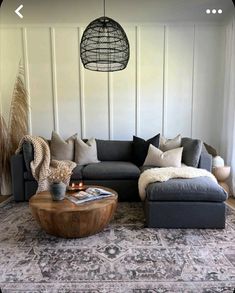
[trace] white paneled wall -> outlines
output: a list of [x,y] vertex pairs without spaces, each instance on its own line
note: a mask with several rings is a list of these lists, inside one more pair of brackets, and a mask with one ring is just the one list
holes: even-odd
[[193,122],[193,135],[199,137],[206,141],[208,141],[213,145],[217,146],[219,144],[218,139],[221,133],[221,129],[223,110],[223,95],[224,73],[225,35],[224,28],[209,26],[200,26],[196,28],[195,35],[195,62],[194,85]]
[[178,26],[168,26],[166,32],[166,47],[165,70],[165,134],[167,137],[171,137],[180,132],[184,136],[191,136],[192,134],[191,130],[192,126],[191,116],[192,114],[192,87],[193,77],[194,43],[194,26],[189,26],[185,27],[176,25]]
[[58,130],[62,136],[67,137],[77,132],[81,137],[93,137],[108,139],[132,139],[133,134],[148,138],[160,132],[169,137],[179,134],[200,138],[218,147],[221,118],[223,75],[224,27],[219,25],[183,24],[170,25],[158,24],[151,25],[128,25],[124,27],[129,39],[131,52],[128,67],[123,71],[111,73],[101,73],[89,71],[83,68],[79,55],[79,44],[83,28],[71,26],[59,26],[51,27],[29,26],[22,28],[1,28],[1,43],[3,48],[1,52],[1,72],[2,106],[5,118],[8,114],[10,99],[18,64],[21,57],[26,70],[26,84],[30,94],[31,118],[30,116],[32,134],[50,137],[52,129]]
[[68,131],[69,129],[71,134],[77,133],[81,134],[81,103],[80,80],[79,59],[78,44],[79,30],[75,28],[60,28],[52,30],[52,35],[54,38],[53,50],[54,56],[54,61],[55,85],[54,83],[56,94],[55,105],[55,109],[58,121],[55,129],[63,136],[69,135]]
[[133,28],[125,28],[130,44],[130,59],[128,65],[126,69],[122,71],[110,73],[109,76],[110,83],[109,84],[110,117],[110,138],[117,139],[130,139],[136,130],[136,105],[137,107],[136,98],[136,47],[137,49],[136,40],[136,30],[133,26]]
[[139,130],[138,134],[146,138],[154,136],[158,132],[164,133],[164,107],[163,109],[164,101],[164,93],[163,89],[164,85],[164,57],[165,53],[164,49],[165,39],[165,28],[162,24],[161,26],[145,27],[139,29],[139,37],[138,72],[139,76],[138,80],[139,98]]
[[28,53],[26,57],[28,59],[27,63],[29,68],[28,75],[29,73],[29,84],[31,99],[31,110],[32,132],[35,134],[42,134],[47,137],[51,135],[51,129],[54,129],[56,125],[55,121],[56,119],[56,110],[54,107],[54,102],[55,94],[53,90],[54,87],[53,82],[52,57],[51,40],[50,30],[45,28],[31,28],[27,30],[27,49]]

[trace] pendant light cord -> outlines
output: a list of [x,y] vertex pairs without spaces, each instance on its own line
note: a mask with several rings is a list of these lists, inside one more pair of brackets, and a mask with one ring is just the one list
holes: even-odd
[[105,12],[106,14],[105,7],[105,0],[103,1],[104,3],[104,18],[105,16]]

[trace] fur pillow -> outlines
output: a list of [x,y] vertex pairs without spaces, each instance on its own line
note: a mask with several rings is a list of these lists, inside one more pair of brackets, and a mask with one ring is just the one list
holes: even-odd
[[93,138],[89,139],[86,143],[82,140],[78,138],[75,141],[75,162],[79,165],[84,165],[92,163],[98,163],[100,162],[97,157],[97,149],[96,140]]
[[147,156],[145,160],[144,165],[159,167],[181,167],[181,163],[182,157],[183,148],[182,147],[166,151],[167,152],[163,152],[159,149],[150,144]]

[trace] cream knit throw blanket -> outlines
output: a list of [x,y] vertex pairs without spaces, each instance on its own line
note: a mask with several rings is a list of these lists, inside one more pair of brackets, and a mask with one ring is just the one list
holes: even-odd
[[144,201],[146,196],[146,189],[148,185],[148,184],[156,182],[163,182],[173,178],[192,178],[204,176],[210,177],[213,181],[217,183],[217,181],[213,174],[206,170],[192,167],[183,167],[179,168],[173,167],[165,167],[163,168],[152,168],[145,171],[141,174],[138,183],[140,197],[142,201]]
[[[44,191],[49,190],[49,185],[50,183],[48,177],[50,174],[52,175],[59,169],[63,168],[64,166],[68,167],[71,172],[76,167],[76,163],[69,161],[63,161],[51,160],[50,151],[49,147],[46,141],[42,137],[26,135],[21,140],[18,148],[16,151],[17,154],[21,151],[24,141],[28,141],[28,142],[32,143],[34,151],[34,160],[30,164],[32,174],[38,183],[37,193]],[[69,176],[64,182],[67,186],[70,180]]]

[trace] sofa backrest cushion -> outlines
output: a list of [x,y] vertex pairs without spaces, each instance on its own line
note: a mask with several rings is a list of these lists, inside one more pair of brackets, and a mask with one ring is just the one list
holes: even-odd
[[210,172],[212,172],[212,155],[208,153],[208,152],[204,145],[202,143],[202,149],[199,162],[198,167],[199,168],[205,169],[209,171]]
[[31,172],[30,164],[34,159],[33,145],[28,141],[24,141],[23,145],[22,146],[22,150],[25,164],[27,171]]
[[201,154],[202,148],[202,141],[197,139],[193,139],[185,137],[186,138],[182,138],[181,142],[182,148],[183,146],[182,162],[188,166],[197,167],[198,167],[199,162]]
[[103,161],[131,161],[132,159],[132,141],[128,141],[110,140],[102,140],[96,139],[97,147],[98,160]]

